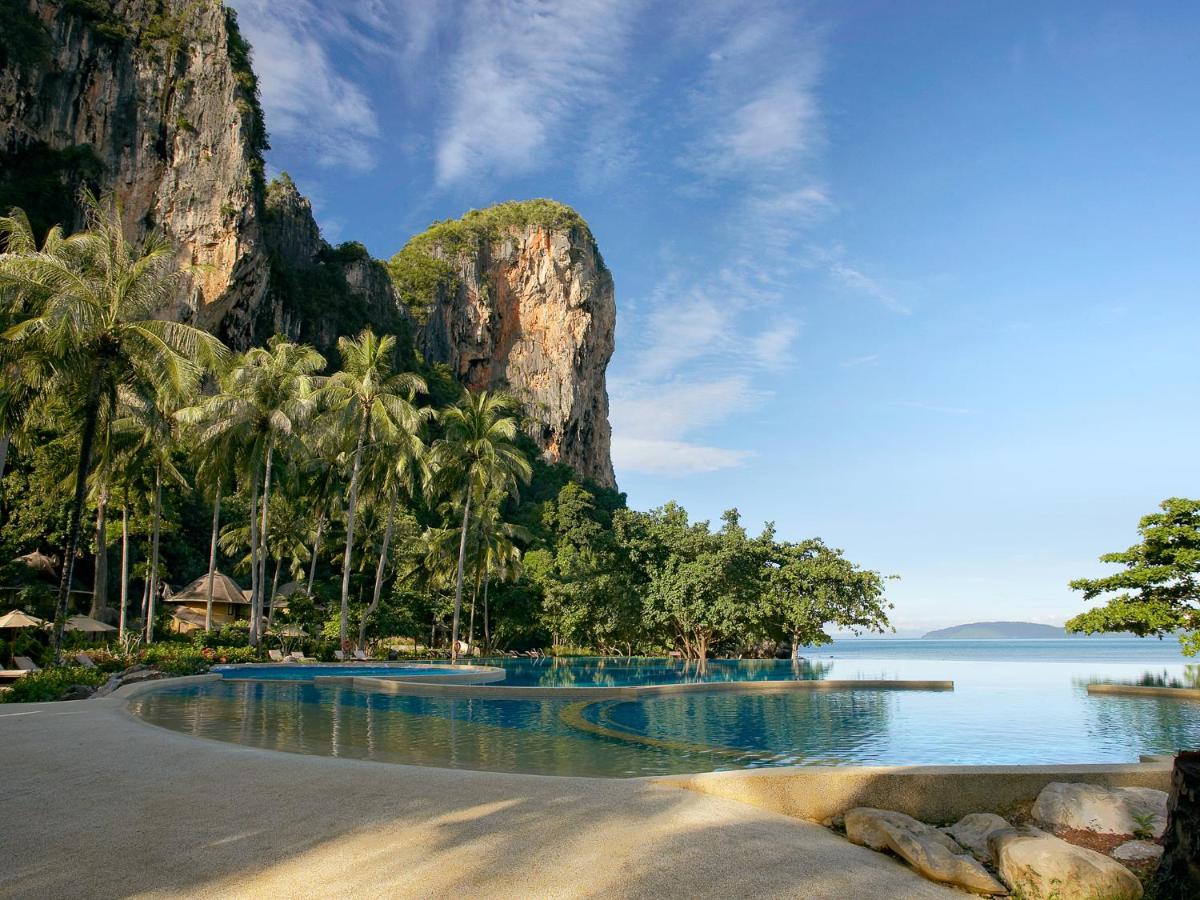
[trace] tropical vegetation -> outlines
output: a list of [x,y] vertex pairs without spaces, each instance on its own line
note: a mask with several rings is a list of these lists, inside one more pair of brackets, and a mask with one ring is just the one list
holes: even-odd
[[[88,227],[73,236],[53,228],[40,244],[19,209],[0,223],[0,560],[7,601],[56,623],[46,660],[71,643],[62,623],[76,610],[114,622],[126,642],[191,654],[175,668],[203,665],[219,647],[256,656],[290,634],[323,658],[357,647],[409,654],[543,648],[629,654],[766,655],[829,639],[829,627],[876,632],[888,627],[884,578],[815,538],[797,543],[778,540],[771,525],[752,535],[730,509],[716,528],[672,504],[647,512],[631,511],[620,493],[580,479],[570,468],[540,459],[519,401],[503,392],[467,392],[393,336],[368,329],[338,339],[336,361],[283,335],[235,353],[204,331],[159,317],[172,306],[184,279],[168,243],[155,236],[135,246],[124,237],[117,203],[90,198]],[[170,587],[209,574],[202,629],[184,638],[171,618]],[[249,585],[246,619],[238,624],[214,620],[212,586],[219,571]]]

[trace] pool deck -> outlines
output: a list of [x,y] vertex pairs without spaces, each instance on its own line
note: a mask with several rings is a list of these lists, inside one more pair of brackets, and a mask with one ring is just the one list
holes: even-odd
[[919,900],[967,896],[929,883],[890,858],[850,844],[822,827],[732,800],[642,781],[560,778],[446,770],[288,754],[198,739],[142,723],[125,712],[126,696],[64,703],[0,705],[0,769],[4,775],[0,845],[0,897],[441,897],[469,893],[483,897],[775,897]]

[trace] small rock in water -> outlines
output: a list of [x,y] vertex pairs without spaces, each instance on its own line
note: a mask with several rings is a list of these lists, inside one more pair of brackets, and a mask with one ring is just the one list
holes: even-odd
[[1144,891],[1140,880],[1122,864],[1098,852],[1073,845],[1031,826],[994,831],[989,839],[989,848],[995,860],[1001,878],[1009,888],[1033,897],[1053,897],[1057,900],[1140,900]]
[[1047,785],[1039,795],[1032,809],[1032,815],[1039,821],[1059,827],[1114,834],[1135,834],[1141,826],[1138,818],[1147,820],[1151,837],[1160,837],[1166,829],[1168,795],[1163,791],[1139,787],[1110,788],[1095,784],[1054,782]]
[[1115,859],[1134,863],[1147,862],[1159,859],[1163,855],[1164,849],[1161,845],[1149,841],[1135,840],[1124,843],[1112,851],[1112,855]]
[[958,823],[942,830],[982,862],[992,862],[992,856],[987,843],[989,835],[998,830],[1011,827],[1004,818],[992,813],[974,813],[963,817]]

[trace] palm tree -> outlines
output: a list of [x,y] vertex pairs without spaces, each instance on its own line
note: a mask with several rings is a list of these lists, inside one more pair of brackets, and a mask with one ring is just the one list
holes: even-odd
[[[215,365],[228,351],[214,336],[188,325],[153,318],[176,297],[185,275],[175,266],[173,249],[161,235],[150,234],[140,248],[126,241],[116,200],[97,201],[88,195],[88,228],[70,237],[49,239],[41,250],[32,250],[33,235],[26,233],[17,243],[17,250],[0,254],[0,285],[32,299],[31,313],[7,330],[5,337],[18,343],[18,352],[48,364],[54,389],[75,402],[80,426],[79,453],[55,618],[54,641],[56,658],[61,659],[62,636],[98,422],[113,412],[119,387],[184,392],[198,380],[204,365]],[[23,227],[11,217],[4,227],[11,230]]]
[[476,515],[476,576],[472,604],[468,643],[473,643],[475,606],[481,579],[483,590],[483,628],[485,654],[490,648],[490,639],[488,597],[490,581],[494,573],[502,582],[520,576],[522,555],[516,541],[529,542],[532,538],[531,533],[523,527],[503,520],[501,510],[504,497],[501,495],[481,504]]
[[457,656],[464,570],[472,498],[483,498],[493,492],[512,493],[519,483],[528,483],[532,473],[530,463],[514,442],[518,431],[518,423],[515,417],[516,401],[508,395],[484,391],[474,394],[468,393],[458,404],[443,411],[440,416],[446,436],[435,443],[433,449],[433,466],[435,482],[448,495],[457,497],[462,509],[452,628],[452,660]]
[[[214,409],[203,400],[199,404],[182,409],[177,415],[181,422],[192,423],[192,445],[199,461],[196,470],[197,484],[206,486],[212,499],[213,512],[210,539],[209,561],[207,575],[205,630],[212,631],[213,596],[220,529],[221,508],[224,491],[232,485],[238,450],[231,438],[231,432],[219,432],[215,435],[208,435],[209,428],[219,423],[213,419]],[[218,375],[218,391],[231,389],[229,368]]]
[[260,646],[263,601],[266,585],[266,548],[269,538],[270,489],[276,449],[295,449],[299,444],[297,427],[307,419],[313,407],[314,389],[320,381],[313,375],[325,366],[325,358],[310,346],[293,343],[276,334],[265,348],[252,348],[232,364],[222,390],[199,405],[180,412],[180,420],[195,425],[207,420],[208,424],[200,432],[201,442],[227,440],[242,448],[241,458],[250,480],[250,541],[251,583],[250,638],[252,646]]
[[342,435],[356,435],[352,460],[346,519],[346,537],[343,564],[339,637],[343,650],[348,649],[348,626],[349,594],[356,519],[364,450],[369,443],[391,441],[403,452],[411,452],[423,421],[429,417],[426,411],[418,409],[412,402],[416,395],[427,390],[423,379],[411,372],[394,373],[393,360],[396,339],[392,336],[379,337],[368,327],[356,338],[339,337],[338,349],[343,361],[343,369],[331,376],[321,390],[323,406],[331,411],[333,427]]

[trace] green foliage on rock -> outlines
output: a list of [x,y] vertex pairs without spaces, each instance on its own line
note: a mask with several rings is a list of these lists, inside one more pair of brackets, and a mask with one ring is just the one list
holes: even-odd
[[26,66],[41,63],[47,58],[49,51],[49,43],[46,32],[41,23],[29,10],[26,4],[18,2],[0,3],[0,69],[11,65]]
[[263,155],[270,145],[260,98],[259,82],[252,65],[252,48],[240,32],[236,10],[226,7],[227,52],[240,94],[239,107],[248,120],[248,142],[252,158],[251,167],[254,179],[260,190],[264,188],[265,163]]
[[459,271],[453,260],[460,255],[477,253],[484,245],[502,240],[506,235],[532,227],[541,227],[551,231],[576,231],[589,242],[598,261],[603,262],[586,222],[574,209],[557,201],[541,198],[525,201],[508,201],[480,210],[471,210],[460,218],[436,221],[423,232],[413,237],[388,263],[388,269],[398,294],[420,324],[425,322],[430,308],[439,298],[456,293],[460,284]]
[[1184,654],[1200,654],[1200,500],[1169,498],[1160,504],[1161,512],[1148,515],[1140,520],[1138,528],[1142,541],[1126,550],[1102,555],[1100,561],[1122,565],[1123,570],[1103,578],[1072,580],[1071,588],[1082,592],[1087,601],[1112,594],[1105,604],[1073,618],[1065,624],[1068,631],[1091,633],[1102,632],[1131,632],[1140,636],[1155,635],[1160,637],[1178,631]]

